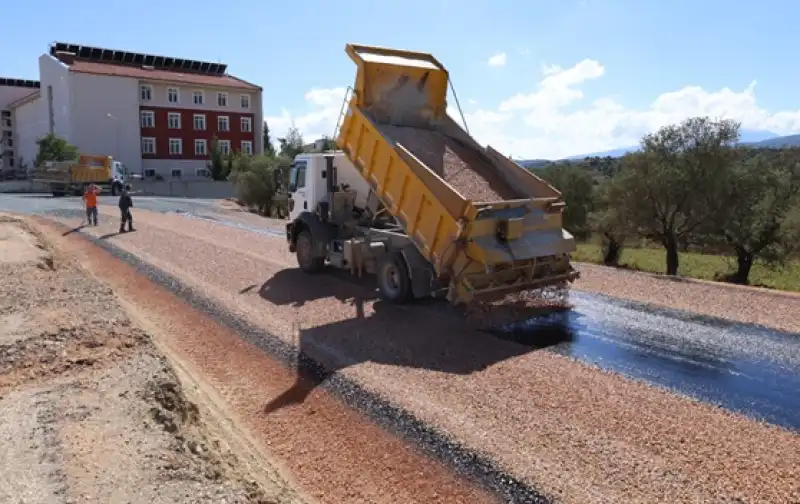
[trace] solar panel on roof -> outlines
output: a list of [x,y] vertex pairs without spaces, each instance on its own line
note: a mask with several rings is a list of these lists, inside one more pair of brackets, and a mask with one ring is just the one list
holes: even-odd
[[221,75],[225,73],[227,68],[225,64],[161,56],[110,49],[59,42],[53,42],[50,47],[50,54],[54,56],[61,51],[74,53],[78,58],[91,61],[124,63],[137,65],[149,65],[155,68],[171,70],[179,69],[211,75]]

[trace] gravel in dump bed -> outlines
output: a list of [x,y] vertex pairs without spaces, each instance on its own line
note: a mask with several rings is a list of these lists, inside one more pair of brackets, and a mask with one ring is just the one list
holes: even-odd
[[381,132],[396,142],[401,144],[431,169],[439,175],[469,201],[488,202],[516,199],[522,197],[510,185],[497,174],[492,166],[480,158],[479,153],[434,130],[390,125],[379,125]]

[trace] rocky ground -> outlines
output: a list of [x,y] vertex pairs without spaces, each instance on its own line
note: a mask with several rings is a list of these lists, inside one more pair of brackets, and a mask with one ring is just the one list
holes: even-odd
[[[783,430],[546,352],[532,351],[475,333],[446,311],[424,306],[391,307],[374,299],[374,292],[349,279],[327,274],[313,280],[298,274],[282,239],[237,230],[210,222],[139,211],[140,231],[103,240],[170,274],[212,301],[213,308],[237,315],[285,343],[295,345],[338,374],[359,383],[479,453],[487,454],[509,473],[562,502],[794,502],[799,498],[798,459],[800,438],[794,432]],[[271,383],[264,368],[249,363],[257,351],[239,351],[231,341],[212,344],[212,338],[199,332],[182,342],[188,358],[208,362],[209,374],[220,360],[229,364],[218,380],[229,401],[245,405],[241,414],[263,425],[263,417],[252,412],[252,396],[258,388],[271,422],[261,437],[308,487],[320,486],[318,467],[336,467],[335,477],[360,475],[361,481],[378,480],[387,473],[386,460],[365,455],[355,439],[344,437],[357,428],[321,422],[317,400],[321,389],[301,384],[282,390]],[[787,331],[797,327],[797,310],[777,314],[796,305],[797,299],[767,297],[749,292],[720,290],[704,285],[685,285],[642,276],[619,276],[609,269],[584,275],[578,288],[634,299],[649,293],[656,304],[678,307],[691,302],[696,311],[754,322],[740,307],[749,303],[763,307],[762,320]],[[395,479],[389,501],[433,502],[429,487],[409,490],[408,485],[430,483],[434,478],[414,478],[410,457],[391,458]],[[326,502],[376,502],[381,496],[362,486],[355,495],[328,491]],[[247,384],[229,368],[232,361],[250,376]],[[100,238],[113,229],[88,229],[83,232]],[[449,496],[442,502],[475,502]],[[324,433],[341,442],[325,444]],[[319,430],[314,438],[306,436],[311,426]],[[153,301],[150,313],[163,309]],[[281,442],[273,438],[280,424]],[[73,227],[79,222],[68,219],[64,223]]]
[[150,336],[134,324],[109,288],[86,273],[73,259],[57,250],[25,223],[2,215],[0,219],[0,445],[0,502],[50,503],[73,502],[120,502],[169,503],[196,502],[287,503],[302,502],[289,485],[274,475],[265,482],[264,473],[254,474],[247,455],[237,452],[239,441],[226,437],[202,402],[194,400],[170,362],[156,347]]

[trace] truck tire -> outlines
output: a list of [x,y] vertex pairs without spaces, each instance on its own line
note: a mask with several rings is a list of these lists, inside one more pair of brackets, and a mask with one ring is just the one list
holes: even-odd
[[118,185],[117,183],[113,183],[111,189],[111,195],[113,196],[117,196],[119,192],[118,189]]
[[400,253],[390,253],[381,258],[376,268],[377,280],[379,289],[383,298],[396,304],[403,304],[409,301],[413,298],[410,275],[404,259]]
[[310,232],[306,231],[301,231],[297,237],[296,242],[296,255],[300,269],[306,273],[317,273],[323,269],[324,263],[324,258],[318,258],[313,256],[314,241]]

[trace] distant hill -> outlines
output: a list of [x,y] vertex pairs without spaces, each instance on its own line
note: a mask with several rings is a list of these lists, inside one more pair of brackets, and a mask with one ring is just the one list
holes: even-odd
[[796,134],[794,135],[790,135],[767,139],[750,145],[763,148],[776,148],[796,146],[800,146],[800,134]]
[[630,152],[633,152],[639,150],[639,146],[632,146],[630,147],[626,147],[604,151],[579,155],[571,156],[567,158],[567,160],[578,160],[583,159],[587,157],[621,157]]
[[[780,136],[772,132],[763,130],[752,130],[742,129],[740,143],[754,147],[767,148],[778,148],[792,146],[800,146],[800,134],[784,136]],[[638,151],[640,146],[630,146],[604,151],[570,156],[561,160],[574,161],[582,160],[588,157],[609,157],[616,158],[624,156],[626,153]],[[527,168],[540,168],[558,160],[552,160],[534,159],[532,160],[518,160],[517,162]]]
[[540,168],[546,166],[554,161],[542,159],[534,159],[532,160],[516,160],[517,163],[526,168]]

